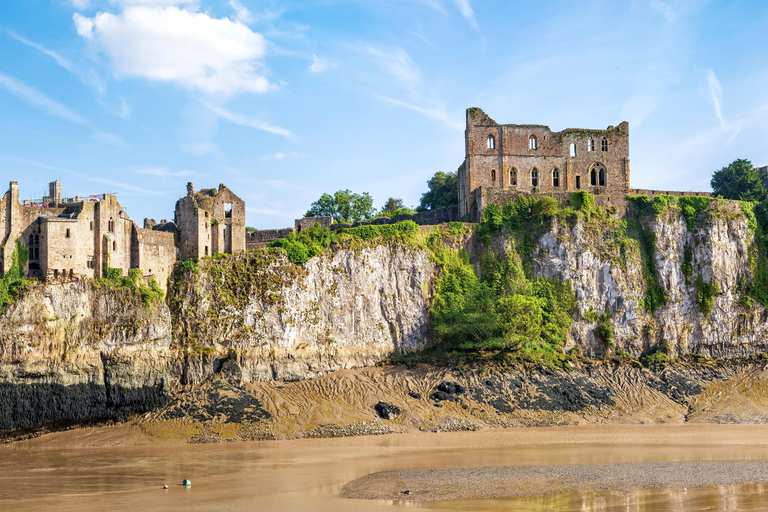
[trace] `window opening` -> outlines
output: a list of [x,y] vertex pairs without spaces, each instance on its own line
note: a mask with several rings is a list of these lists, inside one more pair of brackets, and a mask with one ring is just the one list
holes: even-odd
[[588,140],[588,151],[592,152],[593,150],[594,152],[594,141],[592,137],[591,136]]
[[94,268],[93,257],[88,255],[86,263],[87,268],[92,269]]
[[208,246],[205,246],[204,255],[207,256],[208,256],[208,252],[209,252]]
[[580,189],[581,187],[581,182],[580,177],[578,174],[575,178],[576,185],[576,189]]
[[570,155],[571,157],[575,157],[576,155],[576,145],[575,143],[571,143],[570,146]]
[[599,172],[599,186],[606,186],[606,173],[604,169],[601,169]]
[[114,221],[111,217],[110,220],[108,222],[108,231],[110,232],[114,232],[115,224],[114,225]]
[[116,241],[113,241],[113,251],[116,251]]
[[66,229],[66,233],[65,237],[68,238],[70,238],[70,229]]
[[532,186],[536,187],[537,185],[538,187],[538,171],[535,167],[531,172],[531,178]]
[[489,135],[486,142],[487,144],[487,149],[495,149],[495,140],[494,136],[490,135]]
[[494,183],[496,180],[496,172],[495,170],[491,170],[491,179]]
[[93,231],[93,221],[90,221],[90,231]]
[[517,170],[513,168],[510,172],[510,185],[513,186],[517,186]]
[[232,216],[232,203],[225,203],[225,217],[227,218],[231,218]]
[[597,174],[595,170],[596,169],[592,169],[590,173],[590,182],[592,186],[596,186],[597,184]]
[[54,269],[54,279],[58,278],[58,269]]
[[74,278],[74,274],[73,269],[70,269],[69,272],[69,278],[72,279]]
[[531,135],[529,138],[529,149],[532,150],[536,150],[537,148],[537,141],[535,136]]
[[553,186],[555,187],[559,187],[559,170],[555,168],[552,172],[552,178]]
[[602,151],[604,152],[608,151],[608,142],[606,138],[603,138],[602,141],[601,145],[602,147]]

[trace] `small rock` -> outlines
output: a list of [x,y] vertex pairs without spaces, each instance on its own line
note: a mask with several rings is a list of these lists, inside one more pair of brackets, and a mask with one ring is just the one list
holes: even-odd
[[187,479],[184,479],[182,483],[183,486],[191,487],[191,481]]
[[410,392],[409,395],[410,396],[415,399],[420,400],[422,397],[423,396],[419,393],[414,392]]
[[381,401],[375,405],[374,408],[380,417],[384,419],[392,420],[399,416],[402,410],[398,407]]
[[406,490],[402,491],[402,494],[406,494],[407,495],[411,494],[411,491],[409,490]]
[[433,405],[436,407],[440,408],[444,406],[441,403],[437,402],[436,401]]

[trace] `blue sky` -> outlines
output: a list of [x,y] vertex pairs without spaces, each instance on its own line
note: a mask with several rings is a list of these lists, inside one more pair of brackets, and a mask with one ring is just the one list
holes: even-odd
[[61,179],[66,196],[115,192],[134,220],[170,218],[188,180],[203,189],[225,183],[246,201],[248,224],[259,228],[288,227],[323,193],[347,188],[371,193],[378,208],[391,195],[415,206],[434,172],[455,170],[463,159],[464,110],[478,105],[498,122],[548,124],[554,131],[568,127],[599,128],[630,121],[631,186],[667,190],[709,190],[710,173],[739,157],[768,166],[768,52],[763,41],[768,22],[768,3],[761,1],[640,0],[628,1],[324,0],[298,2],[243,0],[3,0],[0,4],[0,178],[19,181],[23,199],[37,196],[50,179]]

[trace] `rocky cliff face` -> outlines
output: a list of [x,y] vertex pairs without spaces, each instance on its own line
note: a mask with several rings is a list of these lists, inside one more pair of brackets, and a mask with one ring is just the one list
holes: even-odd
[[[679,209],[670,209],[658,217],[642,219],[643,227],[655,235],[654,265],[658,273],[657,281],[669,299],[653,314],[642,305],[649,291],[643,275],[643,265],[639,247],[631,247],[624,256],[605,246],[602,233],[594,233],[595,228],[582,221],[572,228],[554,220],[552,230],[541,238],[534,257],[535,276],[554,277],[572,281],[579,304],[579,312],[571,333],[570,346],[580,345],[592,354],[605,352],[604,344],[594,334],[595,323],[589,321],[589,310],[600,313],[610,311],[617,347],[637,356],[666,340],[675,354],[695,353],[716,357],[738,357],[765,351],[768,344],[768,315],[765,308],[744,298],[744,283],[751,280],[750,247],[754,240],[746,219],[735,203],[728,202],[702,212],[694,229],[689,229]],[[701,284],[708,285],[713,298],[710,312],[700,304],[707,295]],[[690,266],[686,272],[686,260]]]
[[[428,342],[429,303],[438,273],[427,249],[392,242],[377,244],[362,243],[329,250],[300,266],[292,264],[281,250],[264,250],[177,266],[165,303],[146,304],[126,288],[101,288],[91,282],[35,286],[0,318],[0,430],[27,428],[43,424],[120,418],[164,404],[177,387],[199,383],[216,372],[237,386],[247,382],[309,379],[337,369],[374,365],[392,351],[416,351]],[[766,350],[767,311],[760,304],[744,299],[745,283],[752,281],[753,235],[736,203],[716,205],[701,213],[693,227],[675,207],[658,216],[638,220],[653,244],[650,254],[656,282],[668,299],[652,313],[645,304],[650,289],[642,244],[633,239],[617,245],[595,221],[564,222],[556,218],[531,250],[533,275],[572,281],[579,306],[566,348],[581,346],[588,354],[602,354],[608,347],[595,335],[596,315],[609,312],[616,348],[638,355],[666,341],[675,354],[695,353],[721,357],[743,356]],[[483,247],[474,237],[460,241],[474,259],[480,259]],[[503,232],[494,240],[494,250],[510,250],[511,238]]]
[[313,377],[336,369],[372,365],[394,350],[411,351],[424,346],[428,317],[427,302],[435,273],[427,251],[395,245],[330,251],[300,267],[290,263],[281,251],[262,251],[219,260],[202,260],[194,269],[180,270],[166,303],[145,304],[126,288],[100,288],[91,281],[61,285],[34,285],[32,290],[0,320],[0,430],[22,429],[48,423],[117,419],[162,405],[177,386],[197,383],[218,371],[235,383],[268,380],[295,380]]

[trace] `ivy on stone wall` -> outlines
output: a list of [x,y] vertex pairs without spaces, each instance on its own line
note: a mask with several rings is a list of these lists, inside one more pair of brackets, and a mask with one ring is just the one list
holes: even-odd
[[10,305],[14,305],[29,287],[31,281],[24,278],[24,271],[29,255],[29,249],[18,241],[16,241],[16,246],[12,256],[12,264],[8,271],[4,273],[0,279],[0,313],[4,313]]

